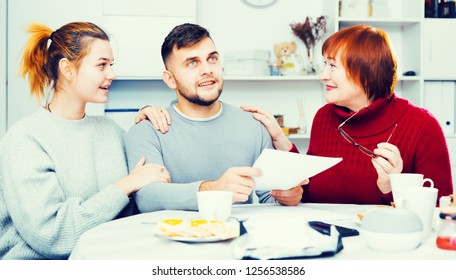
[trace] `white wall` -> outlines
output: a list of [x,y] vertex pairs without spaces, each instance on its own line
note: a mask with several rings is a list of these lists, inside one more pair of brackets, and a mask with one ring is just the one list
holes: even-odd
[[[304,60],[307,56],[307,51],[305,45],[297,37],[292,34],[290,24],[298,22],[304,22],[307,15],[315,19],[323,13],[322,1],[306,0],[281,0],[266,8],[253,8],[244,4],[243,1],[224,1],[198,0],[197,22],[209,30],[219,51],[222,55],[228,52],[237,51],[262,49],[270,51],[272,61],[276,59],[273,53],[273,46],[277,43],[294,40],[298,46],[297,52]],[[253,82],[242,82],[226,81],[222,99],[235,105],[247,104],[260,106],[274,114],[284,114],[285,126],[297,126],[299,115],[296,99],[303,98],[307,115],[307,122],[310,126],[314,113],[324,102],[319,82],[286,81],[278,83],[269,81]],[[321,62],[321,56],[318,47],[315,55]],[[317,46],[321,46],[322,40]]]
[[6,54],[7,38],[7,0],[0,0],[0,140],[6,131],[7,127],[7,105],[6,107],[7,99],[6,83],[7,71],[7,58]]
[[21,56],[28,36],[26,29],[29,24],[34,21],[44,23],[54,30],[67,23],[73,21],[89,21],[100,24],[102,17],[102,0],[79,0],[77,3],[71,0],[43,0],[39,1],[21,0],[0,0],[4,2],[8,2],[8,40],[7,44],[8,48],[8,98],[7,102],[8,114],[7,124],[9,128],[13,123],[37,110],[39,105],[34,98],[29,95],[30,90],[26,79],[22,79],[18,74]]
[[197,22],[208,29],[217,46],[219,51],[223,54],[230,51],[234,51],[250,49],[264,49],[272,51],[273,45],[280,42],[294,40],[298,43],[298,53],[305,55],[306,49],[302,42],[292,34],[289,24],[300,22],[304,22],[307,15],[315,18],[321,15],[323,10],[322,1],[308,0],[281,0],[266,8],[253,8],[245,4],[240,0],[223,1],[203,0],[198,0],[197,9]]

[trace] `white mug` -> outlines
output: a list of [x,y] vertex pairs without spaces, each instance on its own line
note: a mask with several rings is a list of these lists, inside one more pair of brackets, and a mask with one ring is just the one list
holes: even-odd
[[421,188],[424,184],[428,183],[430,184],[430,188],[434,188],[434,182],[429,178],[424,178],[424,174],[412,173],[399,173],[395,174],[389,174],[390,181],[392,190],[392,193],[395,204],[400,203],[402,190],[412,188]]
[[396,200],[395,201],[396,208],[409,210],[417,214],[421,220],[423,226],[422,239],[425,239],[431,235],[432,229],[435,208],[436,208],[438,189],[434,188],[426,187],[420,187],[418,188],[405,188],[402,190],[400,190],[400,199]]
[[233,193],[229,191],[201,191],[197,193],[198,209],[200,214],[203,219],[208,220],[212,220],[227,221],[231,213]]

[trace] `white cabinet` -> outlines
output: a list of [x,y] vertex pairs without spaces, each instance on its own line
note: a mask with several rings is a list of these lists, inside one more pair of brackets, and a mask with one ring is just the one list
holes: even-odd
[[454,125],[455,117],[455,81],[426,81],[424,85],[424,107],[433,113],[439,122],[443,130],[446,135],[453,135],[455,132],[455,123]]
[[114,68],[118,78],[125,79],[143,79],[160,78],[164,68],[161,56],[161,45],[165,37],[172,28],[179,24],[187,22],[195,22],[196,14],[196,0],[176,0],[158,1],[136,0],[127,1],[109,0],[104,0],[103,13],[103,26],[110,36],[116,59]]
[[423,33],[424,41],[424,78],[427,80],[456,80],[456,72],[455,68],[456,62],[456,55],[453,53],[456,46],[456,38],[455,34],[456,30],[456,19],[432,19],[428,18],[423,21],[424,29]]
[[456,120],[455,116],[456,100],[455,95],[456,69],[455,71],[456,57],[453,52],[456,46],[456,36],[454,36],[456,29],[456,19],[426,18],[423,22],[423,62],[424,96],[425,98],[423,106],[431,111],[440,122],[447,137],[447,143],[449,148],[453,174],[453,185],[456,189],[456,141],[455,134],[456,130],[455,123]]

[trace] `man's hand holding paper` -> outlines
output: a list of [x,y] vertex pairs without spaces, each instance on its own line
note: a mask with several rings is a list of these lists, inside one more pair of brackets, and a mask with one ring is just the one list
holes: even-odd
[[272,190],[270,193],[271,197],[272,197],[277,200],[280,204],[288,206],[295,206],[299,204],[302,198],[303,192],[302,184],[303,185],[305,185],[309,183],[309,179],[305,179],[304,181],[300,183],[296,186],[288,190]]

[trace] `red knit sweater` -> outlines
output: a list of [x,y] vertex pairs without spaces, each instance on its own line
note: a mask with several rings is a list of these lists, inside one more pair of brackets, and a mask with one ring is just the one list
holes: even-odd
[[[451,194],[453,190],[448,148],[442,129],[436,119],[429,111],[413,105],[405,99],[394,96],[390,99],[382,98],[371,104],[368,108],[361,111],[344,125],[343,129],[358,143],[373,151],[379,142],[386,142],[397,122],[397,127],[388,143],[398,146],[403,162],[403,173],[421,173],[426,178],[431,178],[439,190],[438,197]],[[303,202],[335,203],[374,204],[390,204],[393,200],[391,192],[383,195],[378,188],[376,183],[378,175],[369,157],[362,153],[353,145],[347,142],[339,133],[337,127],[352,114],[345,108],[332,104],[328,104],[319,109],[314,118],[311,131],[311,137],[307,154],[312,155],[344,158],[339,164],[311,178],[310,184],[304,187]]]

